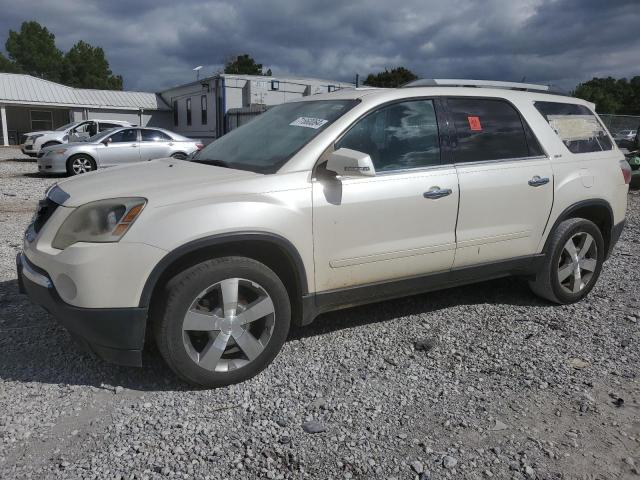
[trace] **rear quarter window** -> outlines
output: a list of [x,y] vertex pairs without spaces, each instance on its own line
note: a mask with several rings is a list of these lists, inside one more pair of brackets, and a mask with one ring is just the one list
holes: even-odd
[[583,105],[552,102],[539,102],[534,103],[535,107],[543,116],[571,153],[577,154],[613,150],[613,145],[604,127],[592,111]]

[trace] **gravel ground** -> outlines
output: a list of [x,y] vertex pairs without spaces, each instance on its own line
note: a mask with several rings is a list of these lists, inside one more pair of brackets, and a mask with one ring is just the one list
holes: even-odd
[[535,298],[521,280],[504,279],[324,315],[308,328],[293,331],[281,354],[265,372],[244,384],[216,390],[193,390],[175,380],[156,353],[149,352],[144,369],[114,367],[80,353],[66,332],[43,311],[17,292],[14,258],[37,199],[55,179],[37,177],[34,162],[16,159],[15,151],[0,148],[0,215],[0,478],[230,478],[563,479],[607,479],[640,478],[640,392],[638,378],[640,363],[640,262],[637,256],[640,197],[629,195],[629,223],[596,288],[586,300],[572,306],[554,306]]

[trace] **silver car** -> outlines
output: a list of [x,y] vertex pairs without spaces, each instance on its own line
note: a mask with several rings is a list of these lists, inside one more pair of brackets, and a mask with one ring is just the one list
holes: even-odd
[[178,159],[186,159],[189,155],[204,147],[200,142],[161,128],[116,128],[104,131],[82,142],[46,147],[40,150],[37,161],[39,172],[47,174],[62,174],[77,175],[101,168],[138,162],[161,158],[172,157]]

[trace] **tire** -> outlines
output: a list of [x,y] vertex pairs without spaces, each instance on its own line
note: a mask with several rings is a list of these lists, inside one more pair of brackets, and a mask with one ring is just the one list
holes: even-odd
[[[589,293],[597,281],[606,255],[602,233],[598,227],[591,221],[580,218],[574,218],[562,221],[551,235],[543,267],[529,284],[533,292],[539,296],[558,304],[569,304],[579,301]],[[573,247],[569,244],[570,239]]]
[[78,154],[69,158],[66,165],[67,173],[72,176],[90,172],[90,171],[94,171],[98,168],[94,159],[88,155],[84,154]]
[[[263,264],[245,257],[223,257],[202,262],[176,275],[165,286],[164,303],[152,316],[154,332],[157,347],[168,366],[183,380],[193,385],[203,387],[220,387],[244,381],[256,375],[269,365],[278,354],[288,335],[291,319],[291,308],[286,288],[276,274]],[[233,302],[234,291],[237,299],[234,310]]]
[[186,153],[178,152],[173,154],[170,157],[178,160],[185,160],[187,157]]

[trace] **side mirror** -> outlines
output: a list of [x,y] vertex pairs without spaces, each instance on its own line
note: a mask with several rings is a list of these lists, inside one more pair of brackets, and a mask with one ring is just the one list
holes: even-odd
[[330,154],[326,165],[326,169],[335,173],[340,176],[351,177],[368,177],[375,176],[375,168],[369,154],[358,151],[345,148],[341,148]]

